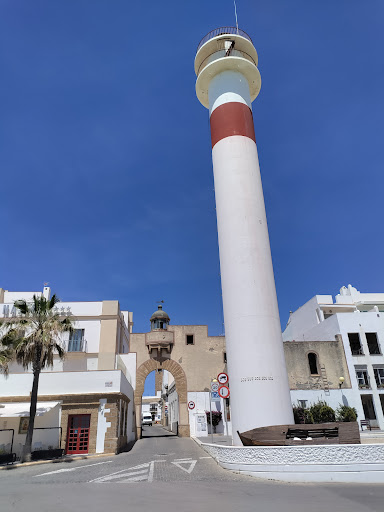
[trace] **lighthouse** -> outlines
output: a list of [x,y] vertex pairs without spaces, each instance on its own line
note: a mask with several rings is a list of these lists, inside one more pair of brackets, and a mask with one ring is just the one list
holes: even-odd
[[261,79],[258,67],[258,55],[250,37],[243,31],[233,27],[223,27],[215,30],[206,35],[199,44],[195,58],[196,94],[202,105],[209,109],[219,246],[228,371],[229,377],[233,439],[234,445],[242,445],[237,433],[259,427],[294,423],[283,346],[264,201],[256,143],[251,105],[260,92]]

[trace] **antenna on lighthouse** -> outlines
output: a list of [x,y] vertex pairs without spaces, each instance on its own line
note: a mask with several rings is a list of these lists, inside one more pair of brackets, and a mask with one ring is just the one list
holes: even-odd
[[236,1],[234,0],[235,17],[236,23],[237,34],[239,33],[238,24],[237,12]]

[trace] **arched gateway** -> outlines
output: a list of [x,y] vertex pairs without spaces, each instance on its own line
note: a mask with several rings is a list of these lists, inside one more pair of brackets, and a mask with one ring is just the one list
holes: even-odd
[[[157,309],[150,318],[151,330],[145,333],[131,333],[130,340],[130,353],[136,353],[136,374],[135,399],[136,430],[137,438],[141,438],[141,418],[144,387],[146,378],[151,371],[156,371],[155,388],[156,393],[162,392],[161,400],[164,407],[163,414],[164,425],[171,420],[167,426],[171,431],[178,432],[178,436],[207,435],[207,430],[202,428],[206,411],[210,409],[209,400],[209,393],[211,379],[217,376],[221,371],[226,371],[225,340],[223,336],[208,337],[207,325],[170,325],[170,319],[160,304]],[[223,420],[218,428],[219,433],[227,431],[229,418],[228,408],[221,400],[220,404],[216,402],[213,406],[223,414]],[[162,379],[166,372],[170,373],[175,381],[170,384],[170,394],[167,386],[162,387]],[[168,415],[166,419],[165,406],[170,397]]]
[[137,437],[141,438],[141,414],[142,398],[146,378],[153,370],[165,370],[171,373],[174,377],[176,389],[179,399],[179,414],[180,422],[178,428],[178,436],[190,436],[187,401],[187,381],[185,373],[181,366],[174,360],[168,359],[163,362],[160,362],[154,359],[149,359],[140,366],[137,371],[136,378],[135,404],[136,414],[136,419]]

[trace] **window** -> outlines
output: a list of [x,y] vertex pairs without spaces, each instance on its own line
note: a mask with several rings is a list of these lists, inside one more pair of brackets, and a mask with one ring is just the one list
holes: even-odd
[[186,344],[189,345],[193,345],[194,343],[194,335],[186,335]]
[[384,388],[384,367],[382,368],[374,368],[374,374],[376,382],[378,388]]
[[70,332],[68,347],[68,352],[79,352],[83,351],[84,347],[84,329],[75,329]]
[[318,369],[317,354],[316,354],[312,352],[308,354],[308,362],[310,370],[311,375],[317,375],[319,374]]
[[356,373],[356,377],[358,382],[358,387],[361,389],[370,389],[370,385],[368,373],[366,369],[361,369],[355,368]]
[[372,355],[380,355],[381,353],[377,337],[377,333],[366,333],[366,337],[368,346],[369,353]]
[[307,408],[307,402],[309,401],[305,400],[298,400],[299,403],[302,408],[305,409]]
[[363,351],[361,346],[360,337],[358,333],[348,333],[348,336],[352,355],[363,355]]
[[227,363],[227,353],[225,352],[223,352],[223,359],[224,363]]

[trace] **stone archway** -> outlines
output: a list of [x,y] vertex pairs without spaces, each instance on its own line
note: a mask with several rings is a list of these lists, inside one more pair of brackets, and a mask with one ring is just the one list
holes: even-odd
[[136,420],[136,430],[138,440],[141,436],[141,413],[142,397],[144,390],[145,381],[148,374],[155,370],[161,369],[170,372],[174,378],[176,389],[179,399],[179,418],[178,435],[181,437],[190,437],[189,414],[187,404],[187,381],[185,373],[181,366],[176,361],[168,359],[161,363],[153,359],[150,359],[145,362],[137,369],[136,378],[135,400]]

